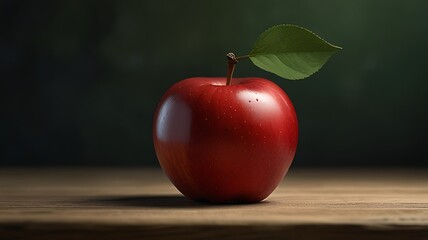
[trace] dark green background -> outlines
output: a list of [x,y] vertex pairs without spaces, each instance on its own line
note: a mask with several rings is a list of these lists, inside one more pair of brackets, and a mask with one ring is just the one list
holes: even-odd
[[239,55],[248,53],[259,34],[270,26],[283,23],[294,23],[310,29],[332,43],[342,46],[343,50],[331,58],[322,70],[308,79],[295,82],[285,80],[257,68],[248,61],[239,62],[235,76],[258,76],[270,79],[282,87],[292,99],[297,110],[300,126],[300,140],[295,165],[311,166],[428,166],[426,151],[428,87],[428,1],[347,1],[339,0],[317,1],[195,1],[0,1],[0,48],[1,90],[2,101],[0,127],[1,140],[0,165],[157,165],[151,138],[152,117],[157,103],[165,91],[175,82],[191,76],[224,76],[226,69],[225,53],[232,51]]

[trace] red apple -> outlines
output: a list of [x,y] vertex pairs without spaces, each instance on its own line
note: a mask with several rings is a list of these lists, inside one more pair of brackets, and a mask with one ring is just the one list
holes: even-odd
[[177,83],[170,88],[162,98],[155,113],[153,134],[155,150],[160,164],[166,174],[179,191],[189,198],[195,200],[219,203],[230,202],[258,202],[269,196],[281,181],[287,172],[295,155],[298,138],[298,123],[294,108],[289,98],[283,90],[271,81],[260,78],[234,78],[226,85],[226,78],[212,78],[201,77],[186,79]]

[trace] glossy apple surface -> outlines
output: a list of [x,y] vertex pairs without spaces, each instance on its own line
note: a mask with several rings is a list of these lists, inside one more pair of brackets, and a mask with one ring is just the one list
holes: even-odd
[[201,78],[186,79],[177,83],[170,88],[162,98],[155,113],[153,134],[155,150],[160,164],[166,174],[179,191],[189,198],[195,200],[219,203],[232,202],[259,202],[271,194],[286,174],[291,164],[295,154],[298,138],[298,123],[294,108],[289,98],[283,90],[271,81],[260,78],[234,78],[231,85],[225,86],[226,78]]

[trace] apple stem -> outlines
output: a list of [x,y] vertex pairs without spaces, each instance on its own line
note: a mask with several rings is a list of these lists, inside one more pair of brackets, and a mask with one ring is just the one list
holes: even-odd
[[226,55],[228,63],[227,80],[226,85],[231,85],[231,82],[234,70],[236,65],[238,61],[234,54],[235,53],[230,53],[226,54]]
[[251,55],[247,55],[236,57],[234,53],[230,53],[226,54],[228,65],[227,80],[226,85],[231,85],[232,77],[233,77],[233,73],[237,63],[238,63],[238,60],[251,57],[249,56]]

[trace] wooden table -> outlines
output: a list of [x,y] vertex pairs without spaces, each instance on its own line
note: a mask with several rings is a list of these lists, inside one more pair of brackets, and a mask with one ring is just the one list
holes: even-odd
[[386,170],[348,169],[318,170],[292,168],[283,182],[267,200],[258,204],[236,205],[208,205],[187,200],[177,191],[159,169],[82,168],[4,169],[0,169],[0,239],[194,239],[360,239],[428,239],[428,170],[394,169]]

